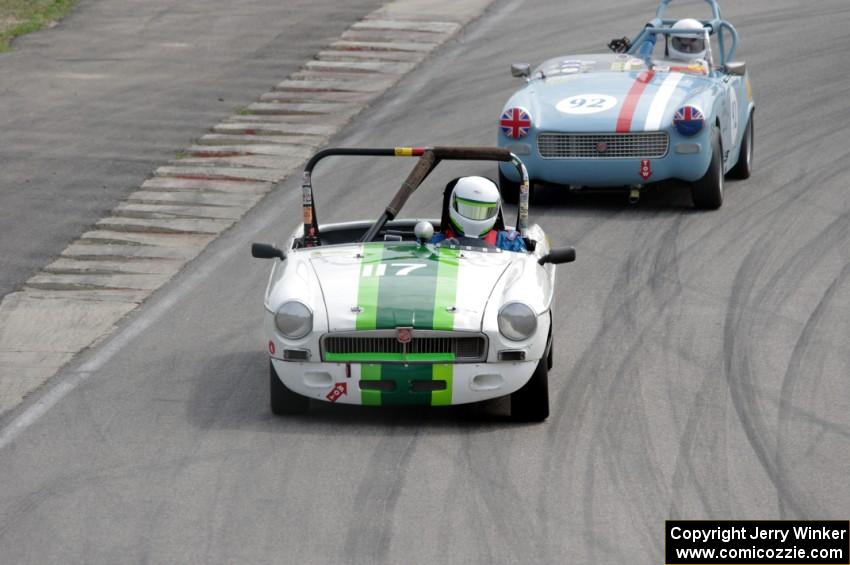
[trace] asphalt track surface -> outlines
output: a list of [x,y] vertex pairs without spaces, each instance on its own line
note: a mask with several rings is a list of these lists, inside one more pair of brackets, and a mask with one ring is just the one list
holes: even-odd
[[[749,181],[729,183],[724,208],[711,214],[692,211],[686,191],[672,187],[628,208],[624,196],[570,197],[551,191],[538,195],[531,215],[548,230],[553,243],[576,245],[579,262],[559,269],[551,418],[542,425],[515,425],[504,420],[504,403],[468,408],[405,411],[319,406],[307,417],[278,419],[268,413],[266,361],[260,324],[261,300],[269,265],[249,258],[249,241],[281,240],[298,221],[296,180],[289,180],[141,309],[117,335],[54,381],[80,383],[41,417],[2,443],[0,461],[0,553],[8,563],[662,563],[664,519],[846,518],[850,500],[850,219],[846,78],[850,8],[845,0],[823,0],[802,9],[796,0],[760,0],[725,6],[744,37],[741,55],[751,65],[758,106],[756,175]],[[599,51],[607,38],[632,32],[649,17],[654,3],[604,1],[567,9],[562,2],[496,2],[491,11],[352,124],[337,140],[341,144],[491,143],[501,104],[516,85],[507,73],[510,61],[538,61],[552,54]],[[322,166],[314,179],[321,220],[375,216],[413,161]],[[418,193],[407,212],[435,216],[435,200]],[[466,171],[494,172],[476,164]]]
[[288,0],[282,3],[265,0],[143,0],[83,0],[59,28],[23,37],[13,42],[14,51],[0,55],[0,164],[0,297],[13,291],[139,186],[152,171],[228,115],[250,103],[304,63],[351,24],[382,4],[381,0]]

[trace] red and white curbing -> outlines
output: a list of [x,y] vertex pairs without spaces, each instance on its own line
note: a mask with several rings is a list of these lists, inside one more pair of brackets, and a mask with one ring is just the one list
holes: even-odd
[[23,289],[6,296],[0,305],[0,414],[9,411],[61,369],[77,353],[97,343],[111,333],[116,323],[195,258],[212,240],[235,223],[280,181],[297,170],[306,158],[373,101],[484,10],[493,0],[397,0],[388,4],[356,23],[302,68],[244,110],[217,125],[185,151],[186,156],[161,167],[107,217],[67,247],[56,260],[26,282]]

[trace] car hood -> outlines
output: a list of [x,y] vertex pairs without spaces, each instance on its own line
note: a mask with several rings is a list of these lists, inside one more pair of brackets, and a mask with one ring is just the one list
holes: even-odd
[[388,329],[400,327],[441,330],[480,331],[485,308],[493,288],[512,260],[521,255],[508,252],[463,251],[413,243],[373,243],[312,251],[310,262],[319,279],[328,313],[329,331]]
[[[532,81],[509,101],[505,108],[521,106],[530,112],[534,128],[541,131],[550,130],[599,133],[603,132],[658,131],[671,125],[674,113],[685,104],[699,102],[700,96],[711,84],[707,78],[696,75],[676,72],[596,72],[552,77]],[[572,108],[570,101],[586,99],[584,107]],[[593,103],[599,108],[586,108]]]

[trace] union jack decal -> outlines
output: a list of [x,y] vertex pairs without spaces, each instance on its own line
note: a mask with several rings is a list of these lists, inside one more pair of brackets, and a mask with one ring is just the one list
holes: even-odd
[[673,122],[678,131],[683,135],[690,136],[695,135],[703,129],[705,120],[703,113],[698,108],[691,106],[685,106],[677,111],[674,116]]
[[519,139],[528,135],[531,124],[531,117],[525,109],[516,107],[506,110],[502,115],[500,121],[500,126],[503,133],[508,137],[514,139]]

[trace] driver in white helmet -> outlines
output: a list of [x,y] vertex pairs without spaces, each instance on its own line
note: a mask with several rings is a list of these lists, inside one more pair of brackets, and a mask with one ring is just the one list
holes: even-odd
[[667,47],[667,57],[674,61],[686,62],[689,67],[697,67],[704,72],[708,72],[708,64],[706,60],[707,48],[703,24],[695,19],[690,18],[680,20],[672,26],[672,30],[695,30],[703,33],[674,33],[670,35]]
[[457,240],[458,244],[463,244],[463,239],[483,240],[488,245],[509,251],[522,252],[527,250],[520,233],[514,230],[504,231],[494,229],[500,208],[501,200],[499,191],[494,182],[486,178],[478,176],[470,176],[458,179],[453,189],[449,203],[450,226],[443,226],[442,232],[434,235],[430,243],[439,243],[445,240]]

